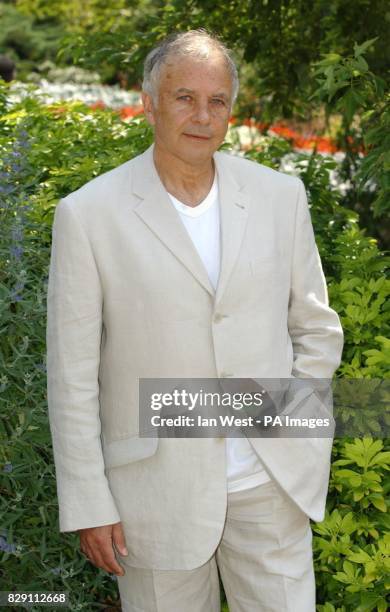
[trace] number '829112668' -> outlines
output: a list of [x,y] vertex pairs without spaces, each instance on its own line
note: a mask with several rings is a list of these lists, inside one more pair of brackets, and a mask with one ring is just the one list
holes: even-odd
[[55,607],[68,606],[68,594],[64,592],[45,592],[31,591],[27,592],[21,591],[0,591],[0,606],[16,606],[23,604],[26,606],[37,604],[45,606]]

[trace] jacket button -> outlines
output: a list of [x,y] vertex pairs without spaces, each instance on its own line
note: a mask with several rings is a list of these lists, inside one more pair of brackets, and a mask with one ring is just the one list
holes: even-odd
[[228,316],[220,313],[216,313],[214,316],[213,321],[214,319],[214,323],[219,323],[224,317]]
[[235,377],[234,376],[234,374],[226,372],[227,371],[222,371],[219,376],[221,378]]

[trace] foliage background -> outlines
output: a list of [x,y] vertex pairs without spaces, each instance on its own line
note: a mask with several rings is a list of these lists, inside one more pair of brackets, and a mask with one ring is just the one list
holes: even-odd
[[[299,1],[225,2],[127,2],[123,0],[107,3],[94,0],[85,3],[18,0],[0,3],[1,17],[0,50],[13,50],[26,74],[48,58],[55,59],[60,37],[64,36],[60,61],[65,65],[75,62],[98,71],[104,81],[113,82],[121,72],[128,84],[139,82],[140,60],[147,49],[170,29],[203,26],[215,28],[234,49],[242,63],[243,89],[237,115],[269,121],[281,117],[300,122],[323,117],[323,130],[330,126],[347,153],[341,167],[333,158],[312,154],[295,154],[289,141],[263,134],[261,145],[245,155],[278,169],[290,158],[292,171],[301,175],[308,191],[314,227],[329,286],[330,303],[340,315],[345,335],[344,359],[336,375],[374,381],[389,377],[390,354],[388,293],[384,247],[388,234],[385,225],[389,200],[388,93],[385,34],[389,18],[384,2],[346,2],[314,0],[308,12],[308,4]],[[0,91],[0,403],[0,556],[0,590],[66,590],[71,594],[72,610],[107,610],[118,606],[115,579],[91,567],[79,553],[77,535],[59,535],[53,462],[47,419],[45,367],[45,302],[53,211],[58,199],[105,171],[144,151],[153,137],[142,117],[126,124],[111,110],[93,110],[79,103],[43,105],[33,96],[13,105],[8,102],[9,88],[3,84]],[[389,480],[390,452],[388,440],[379,440],[374,429],[372,437],[335,440],[326,520],[313,526],[319,612],[385,611],[389,573]],[[335,168],[350,184],[343,194],[333,185],[330,177]],[[363,143],[366,149],[364,158],[358,151]],[[20,33],[14,37],[11,23]]]

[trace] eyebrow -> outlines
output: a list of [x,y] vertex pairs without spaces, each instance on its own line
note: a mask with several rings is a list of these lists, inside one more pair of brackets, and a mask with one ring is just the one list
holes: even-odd
[[[174,95],[176,95],[180,93],[185,93],[194,94],[195,92],[196,91],[186,88],[182,87],[174,91]],[[219,93],[215,93],[210,97],[217,97],[222,98],[226,101],[230,100],[229,99],[229,98],[225,93],[221,92]]]

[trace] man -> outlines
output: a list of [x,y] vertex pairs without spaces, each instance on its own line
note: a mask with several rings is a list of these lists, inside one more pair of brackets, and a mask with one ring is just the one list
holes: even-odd
[[323,519],[329,472],[331,439],[221,438],[160,439],[140,437],[138,415],[138,379],[331,377],[339,364],[342,348],[342,332],[338,316],[328,306],[326,289],[302,182],[244,159],[216,151],[224,139],[238,84],[236,69],[224,45],[201,29],[171,36],[150,53],[145,62],[143,100],[146,117],[154,129],[155,143],[142,155],[93,180],[61,201],[55,215],[48,295],[48,399],[57,475],[61,531],[79,530],[82,550],[93,564],[117,575],[123,611],[212,612],[219,610],[219,569],[231,612],[280,611],[311,612],[316,608],[309,518]]

